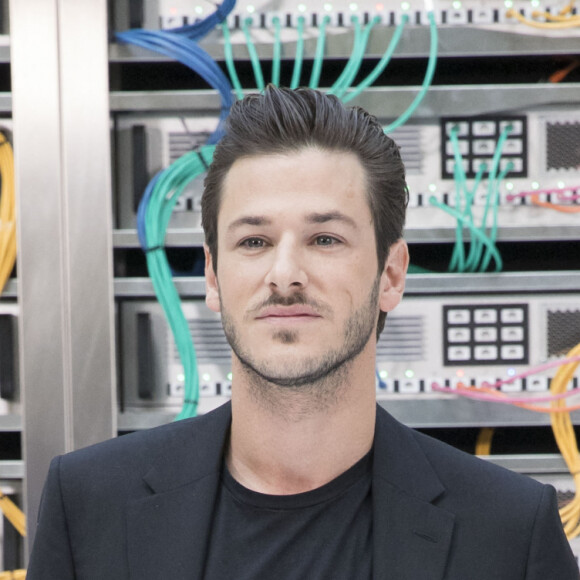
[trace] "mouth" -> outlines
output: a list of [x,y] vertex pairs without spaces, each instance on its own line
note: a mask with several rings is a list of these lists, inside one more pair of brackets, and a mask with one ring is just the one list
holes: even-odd
[[310,307],[303,305],[295,305],[291,306],[276,306],[268,307],[261,311],[255,319],[275,324],[282,324],[308,322],[322,318],[315,310]]

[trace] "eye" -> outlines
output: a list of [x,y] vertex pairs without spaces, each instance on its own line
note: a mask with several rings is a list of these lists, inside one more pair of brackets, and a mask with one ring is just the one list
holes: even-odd
[[336,238],[332,236],[328,235],[320,235],[315,237],[315,244],[319,246],[331,246],[340,243],[340,241]]
[[265,239],[254,237],[250,237],[252,238],[247,238],[241,242],[239,245],[246,248],[251,249],[257,249],[265,247]]

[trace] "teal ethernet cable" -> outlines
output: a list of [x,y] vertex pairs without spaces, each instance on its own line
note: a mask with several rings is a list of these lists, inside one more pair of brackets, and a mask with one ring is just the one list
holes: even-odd
[[192,180],[205,171],[212,159],[215,146],[211,145],[184,155],[166,169],[157,174],[152,182],[151,191],[145,211],[145,238],[144,243],[148,269],[157,298],[163,309],[175,341],[180,358],[184,368],[184,401],[182,409],[176,420],[196,415],[199,396],[199,381],[195,351],[187,320],[181,308],[181,302],[174,284],[164,248],[165,235],[174,206],[185,188]]
[[274,28],[274,43],[273,48],[272,71],[272,84],[279,87],[280,81],[281,57],[281,24],[279,16],[275,16],[272,21]]
[[253,21],[251,17],[244,18],[242,29],[246,40],[248,50],[252,65],[257,87],[260,92],[264,90],[265,86],[263,75],[260,62],[249,28]]
[[[380,17],[375,16],[366,26],[361,36],[359,33],[359,41],[354,43],[354,47],[356,52],[355,58],[349,60],[338,82],[338,86],[335,91],[336,96],[342,100],[346,92],[351,86],[362,64],[366,50],[371,31],[380,21]],[[356,27],[359,28],[358,17],[353,16],[352,20]]]
[[[505,142],[510,133],[513,129],[511,125],[507,125],[502,132],[498,140],[492,161],[488,179],[488,184],[485,207],[481,223],[480,229],[482,233],[486,231],[490,207],[492,212],[492,220],[490,231],[488,237],[494,245],[497,237],[497,232],[498,222],[497,218],[499,202],[499,189],[501,182],[513,167],[513,163],[508,163],[502,172],[497,177],[497,172],[500,164],[501,156]],[[485,271],[491,259],[488,249],[483,256],[484,247],[476,242],[477,250],[474,254],[473,262],[466,264],[467,271],[474,271],[479,264],[479,271]]]
[[364,80],[359,83],[356,88],[342,98],[342,102],[346,103],[360,95],[365,89],[372,85],[384,70],[390,61],[402,35],[403,29],[410,19],[406,12],[402,18],[393,35],[387,49],[375,67]]
[[428,12],[428,17],[430,25],[430,50],[426,73],[422,85],[421,89],[407,109],[391,124],[384,128],[384,133],[390,133],[407,122],[422,101],[429,89],[433,78],[437,62],[438,42],[438,32],[434,13],[432,10]]
[[[468,222],[473,223],[473,217],[471,211],[475,194],[483,177],[484,172],[487,170],[487,165],[483,162],[479,168],[471,191],[467,186],[467,181],[463,165],[463,160],[460,151],[458,136],[458,127],[454,126],[450,132],[450,139],[454,155],[454,177],[456,206]],[[475,239],[471,240],[469,256],[465,260],[463,240],[463,228],[462,224],[458,222],[456,226],[456,240],[451,260],[449,266],[450,271],[460,271],[458,272],[472,271],[470,266],[475,260],[475,266],[480,260],[475,256],[479,250],[479,240]]]
[[309,88],[313,89],[317,89],[318,87],[324,57],[324,53],[326,38],[326,28],[331,19],[326,13],[323,17],[319,25],[318,33],[318,37],[312,71],[309,84]]
[[501,257],[497,249],[490,239],[483,233],[471,222],[463,215],[458,211],[437,200],[435,196],[430,196],[429,203],[441,209],[453,217],[459,222],[469,229],[472,235],[483,243],[489,251],[495,262],[497,272],[501,271],[503,264]]
[[350,69],[350,64],[360,58],[358,48],[360,42],[361,30],[359,18],[356,15],[352,17],[351,21],[354,26],[354,35],[353,44],[350,57],[342,72],[329,89],[328,88],[327,94],[333,94],[343,86],[344,80]]
[[304,33],[305,17],[301,15],[297,20],[297,36],[298,34],[296,49],[293,72],[290,85],[290,89],[296,89],[300,82],[301,73],[303,61],[304,47]]
[[243,90],[236,71],[233,56],[233,48],[232,46],[229,28],[226,20],[224,20],[221,25],[224,38],[224,55],[227,69],[237,98],[242,100],[243,96]]
[[[473,200],[485,173],[488,169],[487,164],[483,163],[479,166],[472,189],[468,188],[466,176],[463,167],[463,160],[460,152],[457,127],[451,128],[450,137],[454,155],[454,178],[456,189],[456,212],[463,217],[457,221],[456,232],[456,240],[451,260],[449,266],[449,271],[473,272],[478,270],[482,272],[486,270],[492,257],[496,258],[490,248],[495,247],[498,223],[497,217],[499,201],[499,190],[501,182],[513,167],[511,161],[499,174],[497,174],[505,141],[512,129],[511,124],[504,128],[497,143],[489,172],[488,184],[484,211],[481,224],[479,228],[474,225],[472,211]],[[469,255],[465,259],[463,240],[463,231],[467,223],[471,236]],[[486,234],[490,209],[492,213],[492,221],[489,235]],[[481,244],[484,237],[488,240],[489,244]],[[480,233],[473,236],[476,229]]]
[[[490,240],[495,244],[497,237],[497,229],[498,225],[497,214],[499,202],[499,185],[508,173],[512,170],[514,166],[513,162],[509,161],[506,166],[500,173],[496,181],[494,195],[493,209],[494,215],[491,230],[489,236]],[[483,257],[483,259],[480,267],[481,271],[485,271],[491,258],[488,250]]]
[[351,21],[354,26],[355,33],[351,55],[344,69],[339,77],[328,91],[328,94],[334,94],[339,99],[343,97],[360,69],[371,32],[374,27],[381,20],[378,16],[372,19],[367,25],[362,33],[359,17],[353,14]]

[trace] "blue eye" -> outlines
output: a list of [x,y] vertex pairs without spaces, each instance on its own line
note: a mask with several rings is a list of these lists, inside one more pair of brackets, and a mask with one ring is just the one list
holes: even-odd
[[243,240],[240,245],[251,249],[254,248],[261,248],[263,247],[265,243],[263,239],[259,238],[248,238],[244,240]]
[[316,237],[316,244],[320,246],[330,246],[335,244],[339,242],[337,239],[331,236],[327,235],[321,235]]

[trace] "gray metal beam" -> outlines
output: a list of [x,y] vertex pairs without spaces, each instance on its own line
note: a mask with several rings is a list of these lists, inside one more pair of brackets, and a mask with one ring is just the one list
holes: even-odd
[[12,0],[10,4],[14,136],[18,206],[18,268],[20,377],[23,397],[23,454],[25,462],[25,506],[28,518],[28,547],[34,538],[34,525],[47,468],[52,456],[113,436],[116,431],[114,401],[113,312],[109,128],[106,0]]
[[[414,114],[414,118],[438,118],[449,115],[456,115],[459,110],[463,116],[477,115],[555,105],[570,104],[578,104],[580,97],[580,83],[553,84],[544,83],[538,84],[503,85],[443,85],[431,87]],[[207,89],[194,91],[115,91],[110,93],[110,110],[117,112],[190,111],[194,110],[200,114],[218,114],[221,104],[217,91]],[[388,119],[396,117],[406,110],[418,92],[419,87],[371,87],[349,103],[365,108],[381,119]]]

